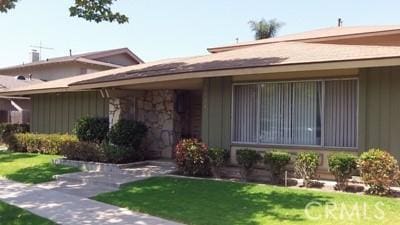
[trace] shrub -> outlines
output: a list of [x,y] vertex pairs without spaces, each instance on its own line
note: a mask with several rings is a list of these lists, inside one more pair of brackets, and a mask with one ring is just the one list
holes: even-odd
[[257,163],[261,160],[261,157],[259,153],[257,153],[257,151],[249,149],[238,149],[236,153],[237,157],[237,161],[241,168],[241,174],[242,180],[246,180],[249,178],[248,177],[254,168]]
[[336,153],[329,155],[328,160],[329,170],[335,177],[335,179],[337,183],[336,187],[338,190],[345,191],[348,186],[348,179],[352,173],[355,168],[356,170],[356,163],[357,157],[354,155],[349,153],[339,152],[340,153]]
[[5,143],[7,142],[7,138],[12,134],[17,133],[26,133],[30,131],[30,127],[29,124],[12,124],[2,123],[4,124],[0,124],[0,133],[1,141]]
[[204,176],[209,175],[210,169],[210,165],[208,155],[208,149],[206,145],[197,139],[182,139],[176,146],[176,161],[178,168],[180,172],[186,175],[200,176]]
[[271,181],[274,183],[278,183],[282,181],[282,176],[285,170],[287,165],[290,163],[291,157],[289,153],[288,152],[278,151],[272,151],[270,152],[266,152],[264,155],[264,163],[271,173]]
[[107,136],[107,134],[109,130],[109,123],[108,118],[99,118],[87,117],[83,117],[76,122],[74,128],[74,132],[77,136],[80,141],[87,142],[91,142],[100,144]]
[[302,152],[297,155],[295,163],[295,171],[296,175],[303,179],[303,183],[305,187],[309,187],[311,185],[310,181],[314,178],[315,174],[320,162],[320,158],[318,153],[312,152]]
[[228,150],[221,148],[210,148],[208,151],[208,157],[210,161],[212,172],[214,176],[219,178],[220,176],[220,168],[224,166],[226,162],[229,157],[229,153]]
[[8,143],[9,148],[11,151],[24,152],[38,153],[45,154],[60,154],[61,148],[64,144],[72,142],[77,142],[77,137],[73,135],[61,134],[42,134],[22,133],[18,133],[10,136]]
[[67,159],[74,160],[89,161],[98,162],[105,161],[104,156],[99,147],[97,144],[88,142],[84,142],[78,141],[80,142],[71,141],[73,142],[68,142],[62,145],[60,151],[61,155],[64,155]]
[[378,149],[370,149],[369,151],[362,153],[357,163],[361,174],[361,177],[365,184],[370,187],[367,192],[371,194],[381,195],[385,195],[390,193],[390,186],[394,184],[399,177],[399,167],[396,159],[389,153],[385,151]]
[[101,150],[104,155],[105,161],[109,163],[126,163],[144,160],[144,153],[141,149],[137,149],[130,147],[118,146],[106,143],[105,143],[101,145]]
[[142,122],[130,120],[122,119],[117,122],[117,123],[113,125],[109,132],[108,136],[110,143],[119,146],[127,147],[131,147],[135,149],[139,149],[145,136],[146,136],[147,131],[147,127]]

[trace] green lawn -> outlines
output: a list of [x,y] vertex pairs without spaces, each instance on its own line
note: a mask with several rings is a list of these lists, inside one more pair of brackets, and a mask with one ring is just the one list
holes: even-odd
[[0,201],[0,224],[9,225],[56,225],[53,222],[43,218],[35,215],[29,212],[19,208],[12,206]]
[[60,156],[34,154],[24,153],[0,152],[0,176],[5,177],[12,180],[20,182],[29,183],[40,183],[49,181],[53,180],[53,175],[74,172],[80,171],[78,169],[70,167],[54,165],[51,162],[52,160]]
[[[247,184],[231,182],[165,177],[158,177],[136,182],[122,187],[120,191],[109,193],[105,193],[95,197],[96,200],[165,218],[189,224],[207,225],[260,224],[277,224],[281,225],[288,224],[356,225],[400,224],[400,200],[386,198],[345,193],[335,193],[287,188],[257,184]],[[315,203],[310,204],[307,217],[305,208],[310,201]],[[384,216],[380,210],[384,210]]]

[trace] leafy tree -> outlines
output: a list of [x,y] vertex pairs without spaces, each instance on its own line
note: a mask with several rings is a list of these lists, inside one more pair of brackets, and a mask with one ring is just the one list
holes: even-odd
[[[115,0],[75,0],[75,3],[69,8],[70,16],[82,18],[88,21],[94,21],[98,23],[105,21],[110,22],[117,22],[121,24],[129,22],[129,18],[125,15],[118,12],[113,12],[111,7]],[[19,0],[0,0],[0,13],[6,13],[10,10],[15,9],[16,5]]]
[[255,39],[257,40],[269,38],[276,36],[276,35],[279,30],[284,24],[285,23],[280,22],[275,19],[270,19],[272,20],[266,21],[264,18],[259,21],[252,20],[248,22],[252,31],[255,32]]

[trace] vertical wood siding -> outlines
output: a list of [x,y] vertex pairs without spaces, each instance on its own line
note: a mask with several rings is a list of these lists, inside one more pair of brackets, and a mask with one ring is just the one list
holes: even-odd
[[205,79],[203,84],[202,115],[202,126],[201,130],[202,134],[202,140],[206,143],[211,147],[222,147],[226,149],[230,149],[231,137],[231,108],[232,86],[232,82],[231,77],[223,77],[221,78],[213,78]]
[[360,105],[359,114],[359,146],[361,151],[364,151],[370,148],[381,148],[389,151],[399,159],[400,159],[400,67],[390,67],[386,68],[373,68],[360,70],[360,84],[359,101]]
[[108,100],[101,97],[100,93],[95,91],[89,92],[81,92],[61,93],[41,94],[32,96],[32,113],[31,128],[32,132],[41,133],[70,133],[72,132],[75,121],[84,116],[89,116],[108,117]]

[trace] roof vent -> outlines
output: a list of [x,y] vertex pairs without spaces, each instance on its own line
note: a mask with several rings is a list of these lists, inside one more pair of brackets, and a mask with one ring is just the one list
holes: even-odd
[[19,75],[15,77],[15,79],[20,80],[26,80],[25,76],[21,75]]

